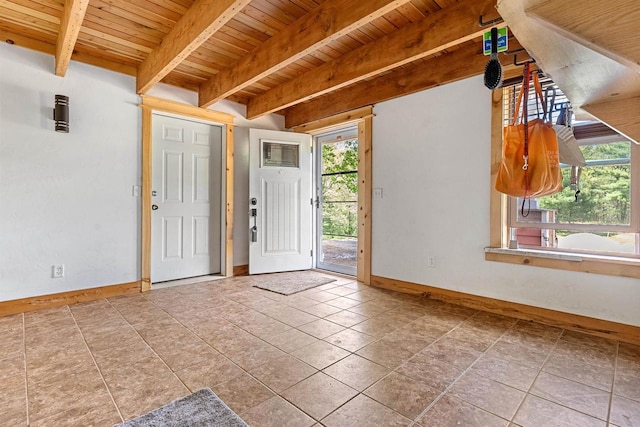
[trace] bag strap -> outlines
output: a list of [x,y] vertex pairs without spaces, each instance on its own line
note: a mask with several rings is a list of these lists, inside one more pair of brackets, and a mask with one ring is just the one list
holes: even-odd
[[[524,68],[523,77],[523,81],[521,85],[521,90],[518,96],[513,117],[512,124],[515,125],[519,123],[520,110],[521,104],[523,109],[523,124],[528,118],[528,97],[530,80],[533,80],[533,84],[536,104],[542,104],[543,113],[543,118],[546,116],[547,108],[542,92],[542,88],[537,71],[533,73],[530,72],[529,63],[526,63]],[[522,102],[524,97],[524,103]]]
[[[523,83],[521,92],[521,96],[524,92],[528,96],[524,99],[523,112],[524,136],[524,143],[523,164],[522,169],[524,170],[525,186],[525,195],[522,204],[521,211],[521,215],[525,217],[528,216],[528,210],[526,216],[524,213],[525,200],[527,200],[530,187],[529,174],[528,176],[529,158],[529,143],[528,120],[528,98],[530,78],[530,67],[529,63],[526,63],[524,68],[523,77]],[[534,86],[536,81],[534,78]],[[537,95],[537,87],[536,89],[536,97]]]
[[[539,79],[539,75],[536,71],[533,74],[534,89],[535,88],[536,103],[538,106],[538,99],[540,104],[542,104],[543,114],[543,120],[546,120],[547,112],[547,104],[544,100],[542,93],[542,89],[541,84]],[[538,112],[538,118],[539,116],[539,110]],[[549,122],[551,119],[549,117]],[[555,94],[554,97],[555,100]]]

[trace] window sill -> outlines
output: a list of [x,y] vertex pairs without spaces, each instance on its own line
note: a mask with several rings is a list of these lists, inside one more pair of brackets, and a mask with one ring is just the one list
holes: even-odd
[[640,278],[640,259],[573,253],[545,251],[544,250],[522,249],[490,248],[485,248],[485,260],[531,266],[607,275],[634,278]]

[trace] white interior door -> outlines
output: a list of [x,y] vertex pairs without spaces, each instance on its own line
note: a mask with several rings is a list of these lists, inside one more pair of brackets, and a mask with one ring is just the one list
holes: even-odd
[[[249,227],[256,232],[250,232],[249,269],[252,274],[310,269],[312,265],[312,250],[311,159],[311,135],[296,133],[250,129],[250,172],[249,187],[250,206]],[[255,208],[255,217],[252,212]]]
[[152,258],[151,279],[153,283],[220,272],[221,258],[221,209],[222,129],[217,126],[153,114],[152,179],[153,188],[152,199]]

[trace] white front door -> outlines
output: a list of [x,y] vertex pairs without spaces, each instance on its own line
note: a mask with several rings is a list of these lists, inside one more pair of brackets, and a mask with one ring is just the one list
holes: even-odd
[[311,192],[311,135],[296,133],[250,129],[250,175],[249,184],[250,209],[249,224],[250,229],[249,273],[253,274],[310,269],[312,265]]
[[159,282],[220,272],[221,235],[220,216],[222,163],[222,129],[217,126],[153,114],[152,179],[152,259],[151,282]]

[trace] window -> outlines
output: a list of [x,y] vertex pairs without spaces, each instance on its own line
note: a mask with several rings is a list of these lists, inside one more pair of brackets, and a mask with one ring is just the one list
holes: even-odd
[[299,147],[297,144],[283,143],[262,140],[262,153],[263,161],[262,166],[279,167],[284,167],[299,168]]
[[[640,147],[599,122],[585,121],[571,113],[569,117],[573,118],[573,132],[587,164],[581,169],[561,163],[563,190],[557,194],[527,200],[523,206],[523,200],[499,195],[492,197],[492,215],[501,216],[501,223],[492,221],[492,248],[487,249],[486,259],[576,270],[640,277],[640,178]],[[567,100],[557,86],[549,79],[542,79],[543,91],[547,96],[554,124],[564,107],[571,108]],[[520,83],[503,88],[503,107],[501,113],[494,109],[494,114],[501,114],[504,126],[511,121],[520,86]],[[609,268],[576,267],[575,261],[601,261],[624,264],[630,268],[621,273],[619,267]],[[532,95],[529,99],[530,119],[534,119],[540,108]],[[501,141],[493,141],[494,154],[501,145]],[[542,258],[554,259],[553,263],[540,262]],[[521,258],[507,260],[508,256]],[[497,242],[501,242],[501,249],[497,247]],[[565,262],[574,262],[570,267]]]

